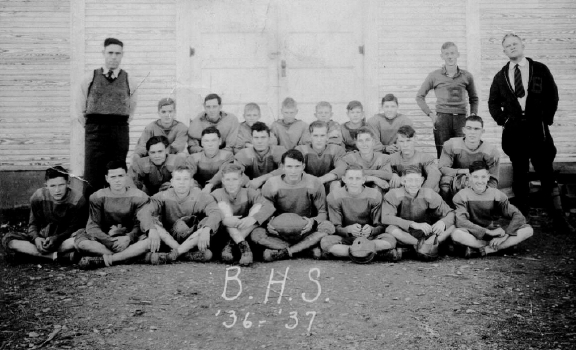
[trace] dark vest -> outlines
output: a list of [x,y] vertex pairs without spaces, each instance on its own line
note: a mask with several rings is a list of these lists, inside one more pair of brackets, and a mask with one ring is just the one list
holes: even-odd
[[86,111],[86,115],[96,114],[105,115],[112,115],[129,116],[130,110],[130,90],[128,80],[128,74],[121,69],[118,77],[110,83],[103,74],[103,68],[94,70],[93,79],[88,90]]

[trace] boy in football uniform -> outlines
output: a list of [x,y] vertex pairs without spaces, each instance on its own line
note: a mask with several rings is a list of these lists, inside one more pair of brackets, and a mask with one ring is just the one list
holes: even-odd
[[494,188],[498,188],[499,166],[499,151],[494,145],[482,140],[483,128],[483,121],[481,117],[474,115],[466,118],[466,122],[463,132],[465,137],[460,137],[452,138],[444,143],[438,166],[442,176],[440,182],[440,194],[448,204],[451,204],[453,196],[461,190],[467,187],[469,172],[468,168],[473,163],[477,161],[484,161],[489,167],[490,178],[488,182],[488,186]]
[[336,145],[343,146],[342,132],[340,124],[332,119],[333,115],[332,106],[329,102],[321,101],[316,105],[315,110],[315,116],[317,120],[326,123],[328,129],[327,136],[328,134],[328,139],[327,143]]
[[[259,105],[255,103],[249,103],[245,105],[244,112],[244,116],[245,122],[240,123],[239,127],[238,136],[236,144],[234,148],[234,154],[237,154],[241,150],[248,147],[252,146],[252,127],[255,123],[259,121],[261,117],[261,111]],[[278,143],[276,137],[272,134],[269,138],[269,145],[277,145]]]
[[330,182],[339,179],[335,171],[335,162],[346,154],[344,148],[336,144],[329,143],[329,127],[327,123],[323,121],[317,120],[310,124],[309,129],[311,137],[311,143],[297,146],[295,149],[300,151],[304,155],[305,163],[305,172],[319,178],[322,183],[327,184],[325,187],[328,191]]
[[222,221],[221,230],[225,231],[222,236],[229,236],[231,239],[224,248],[221,255],[222,259],[225,263],[232,263],[234,260],[234,248],[237,246],[241,254],[239,264],[242,266],[248,266],[252,264],[253,258],[253,254],[247,241],[245,240],[255,228],[264,224],[275,211],[273,204],[261,195],[260,191],[255,189],[241,187],[243,171],[241,166],[234,164],[226,164],[222,170],[222,177],[223,188],[215,190],[212,194],[218,204],[223,216]]
[[381,106],[382,112],[371,117],[367,122],[376,132],[376,139],[380,140],[383,146],[382,152],[390,154],[397,153],[399,149],[396,143],[398,129],[402,126],[406,125],[413,126],[412,120],[408,117],[398,113],[398,99],[392,94],[388,94],[383,97]]
[[[388,189],[389,185],[388,181],[392,178],[392,171],[390,165],[390,156],[375,151],[374,148],[376,143],[374,130],[370,127],[361,127],[356,132],[356,139],[357,151],[349,152],[337,161],[335,171],[340,179],[344,176],[346,170],[350,165],[357,164],[363,169],[366,180],[370,187],[376,186],[382,192]],[[331,190],[338,188],[339,183],[337,182],[333,184]]]
[[176,104],[174,100],[170,98],[162,98],[158,103],[158,111],[159,119],[147,125],[138,141],[133,155],[140,157],[144,157],[148,155],[147,141],[151,138],[157,136],[164,136],[168,141],[168,145],[166,151],[169,155],[184,152],[187,144],[188,136],[188,127],[182,122],[175,120],[176,110]]
[[80,260],[79,267],[83,269],[89,269],[101,267],[106,267],[144,255],[149,251],[150,246],[149,242],[140,230],[140,224],[137,218],[137,212],[148,203],[149,197],[143,192],[136,188],[127,186],[128,178],[126,164],[122,161],[112,161],[107,164],[107,174],[105,178],[110,187],[99,190],[90,196],[89,217],[85,232],[77,235],[75,239],[75,244],[78,250],[87,255]]
[[394,261],[400,260],[396,250],[396,239],[391,235],[384,232],[384,228],[381,224],[381,212],[382,196],[380,191],[363,186],[366,179],[363,168],[358,165],[350,165],[342,179],[346,186],[329,193],[327,197],[328,215],[336,230],[335,234],[326,236],[322,239],[320,244],[323,252],[333,257],[342,258],[349,257],[350,246],[357,237],[366,237],[375,242],[376,250],[379,256],[388,258]]
[[191,169],[194,178],[204,193],[209,194],[214,188],[218,184],[217,180],[213,178],[225,164],[232,163],[234,159],[232,152],[224,149],[220,149],[221,139],[220,131],[215,127],[208,127],[202,131],[201,142],[202,147],[201,151],[190,155],[186,159],[186,163]]
[[[484,161],[478,161],[471,164],[469,168],[469,187],[458,192],[454,197],[453,201],[456,208],[456,229],[452,234],[452,240],[467,247],[464,254],[466,258],[491,254],[517,245],[533,235],[533,228],[526,223],[526,219],[516,207],[509,203],[506,195],[497,189],[487,186],[490,178],[489,168]],[[495,225],[493,221],[503,217],[510,220],[509,225],[505,228]]]
[[281,111],[282,119],[274,121],[271,126],[271,131],[277,139],[279,145],[284,147],[289,150],[300,144],[304,144],[306,140],[309,140],[308,131],[308,125],[304,121],[296,119],[298,112],[297,104],[295,100],[289,97],[283,101]]
[[399,246],[407,246],[408,250],[416,249],[419,240],[425,240],[425,244],[432,244],[437,236],[438,242],[442,243],[449,237],[454,228],[454,214],[452,210],[442,199],[439,194],[429,188],[423,187],[424,179],[421,168],[417,166],[409,166],[404,169],[402,180],[403,187],[391,189],[384,196],[384,200],[382,204],[382,225],[388,225],[385,231],[395,237]]
[[[341,129],[345,150],[348,152],[357,151],[358,149],[356,143],[357,133],[360,129],[368,127],[372,130],[374,135],[376,135],[376,131],[366,122],[362,104],[358,101],[351,101],[347,106],[347,114],[349,121],[343,124]],[[382,151],[383,147],[379,139],[375,139],[374,151]]]
[[172,187],[153,196],[150,201],[138,214],[141,225],[142,231],[147,233],[150,244],[150,252],[157,255],[159,251],[171,250],[169,254],[159,253],[159,261],[171,262],[180,258],[191,261],[204,262],[210,261],[213,256],[211,248],[217,250],[221,240],[217,234],[221,223],[221,213],[213,197],[193,185],[192,170],[188,167],[184,165],[175,168],[171,178]]
[[7,233],[2,239],[2,244],[6,253],[5,258],[12,263],[20,256],[25,260],[34,257],[67,263],[75,262],[79,256],[75,251],[74,244],[74,237],[85,228],[88,212],[87,203],[81,192],[76,191],[68,186],[69,175],[62,166],[55,166],[47,169],[45,173],[45,186],[35,191],[30,200],[30,213],[27,233],[11,232]]
[[168,154],[168,150],[170,146],[168,139],[164,136],[152,136],[146,143],[146,149],[148,156],[140,158],[134,158],[132,165],[129,170],[129,174],[135,186],[139,189],[144,191],[147,195],[151,196],[160,191],[165,190],[170,187],[171,173],[176,166],[185,161],[185,156],[173,154]]
[[285,213],[293,213],[302,217],[307,222],[300,234],[295,237],[281,236],[269,221],[267,228],[255,228],[250,236],[253,242],[267,249],[262,254],[265,261],[289,259],[295,254],[306,251],[311,251],[313,258],[321,258],[321,251],[318,246],[321,239],[328,234],[335,233],[334,226],[327,219],[325,203],[326,198],[323,184],[314,176],[304,173],[305,166],[304,157],[300,151],[294,150],[289,150],[282,157],[284,174],[270,178],[263,187],[262,195],[274,204],[276,216]]
[[397,144],[400,150],[390,156],[390,162],[393,173],[394,173],[390,181],[391,188],[398,188],[402,186],[401,175],[406,167],[411,166],[418,166],[425,179],[423,187],[432,189],[437,192],[439,191],[439,183],[441,176],[440,172],[433,156],[428,154],[423,153],[415,149],[416,138],[415,131],[411,126],[406,125],[399,128],[397,138]]

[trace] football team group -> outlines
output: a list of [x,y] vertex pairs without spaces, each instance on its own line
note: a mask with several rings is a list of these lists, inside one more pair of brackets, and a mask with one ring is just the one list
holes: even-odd
[[[523,56],[524,45],[518,36],[508,33],[501,44],[510,61],[493,79],[489,100],[490,113],[499,125],[504,125],[503,148],[512,161],[515,205],[498,189],[499,149],[483,140],[484,120],[476,114],[479,101],[471,74],[457,66],[458,50],[453,42],[442,44],[441,56],[445,64],[427,77],[416,96],[417,104],[431,118],[438,159],[415,148],[418,138],[411,119],[398,113],[398,99],[390,93],[381,100],[381,112],[366,120],[361,102],[352,100],[347,107],[348,122],[341,124],[334,121],[331,103],[318,102],[314,120],[310,125],[299,119],[297,101],[289,97],[282,102],[281,117],[269,126],[259,120],[262,113],[257,103],[246,104],[242,124],[233,114],[222,111],[222,99],[214,93],[204,97],[204,111],[191,120],[189,127],[175,119],[176,102],[167,97],[158,101],[158,119],[146,127],[136,146],[129,169],[125,161],[128,150],[128,127],[136,108],[137,87],[119,66],[123,53],[123,42],[109,37],[104,43],[104,66],[89,73],[81,84],[78,104],[78,120],[85,129],[85,192],[70,188],[68,171],[57,165],[45,170],[46,186],[37,190],[31,198],[28,232],[10,232],[1,239],[9,261],[43,259],[76,264],[83,270],[137,262],[157,264],[185,261],[206,262],[216,260],[248,267],[254,260],[271,261],[303,257],[318,259],[349,259],[362,264],[373,260],[398,261],[406,257],[431,260],[443,252],[471,258],[509,251],[534,234],[525,217],[529,209],[528,169],[530,160],[540,177],[557,231],[574,232],[563,213],[552,167],[556,151],[548,127],[552,123],[558,102],[557,88],[547,66]],[[435,112],[429,108],[424,98],[433,89],[437,98]]]

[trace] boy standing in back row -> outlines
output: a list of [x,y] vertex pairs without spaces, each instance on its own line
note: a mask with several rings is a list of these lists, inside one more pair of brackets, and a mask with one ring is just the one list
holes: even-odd
[[[453,137],[461,137],[467,112],[467,99],[470,104],[470,109],[471,115],[476,115],[478,110],[478,98],[475,87],[473,77],[469,72],[459,68],[457,64],[457,59],[459,56],[458,47],[452,42],[447,42],[442,45],[440,57],[445,61],[445,65],[440,69],[434,71],[428,75],[417,94],[416,99],[419,106],[425,114],[431,118],[438,158],[440,157],[444,142]],[[431,110],[425,100],[426,95],[433,89],[437,99],[436,107],[436,111]]]

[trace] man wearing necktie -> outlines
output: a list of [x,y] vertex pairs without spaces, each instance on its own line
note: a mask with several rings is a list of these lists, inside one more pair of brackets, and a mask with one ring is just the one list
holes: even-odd
[[554,178],[553,162],[556,154],[556,148],[548,127],[553,123],[559,100],[558,90],[553,77],[546,65],[524,56],[524,45],[520,37],[515,34],[506,34],[502,40],[503,51],[510,60],[495,76],[491,86],[488,104],[490,113],[499,126],[503,126],[502,145],[503,150],[511,159],[513,170],[513,188],[516,205],[526,217],[529,210],[529,162],[531,162],[541,182],[541,192],[547,199],[556,232],[576,233],[576,231],[567,221],[562,208],[557,184]]
[[85,195],[87,199],[94,192],[106,186],[105,178],[106,164],[113,160],[125,162],[129,145],[129,123],[133,118],[136,105],[136,93],[137,83],[123,70],[119,68],[123,55],[123,44],[120,40],[113,38],[107,38],[104,42],[104,50],[102,51],[104,59],[104,66],[87,74],[81,84],[77,102],[77,119],[85,129],[85,153],[84,178],[88,183],[85,187]]

